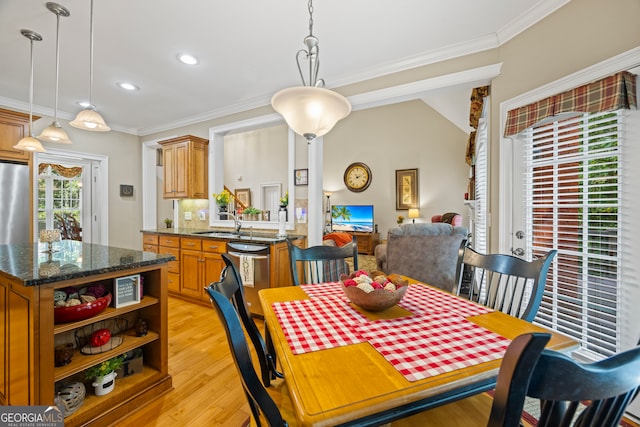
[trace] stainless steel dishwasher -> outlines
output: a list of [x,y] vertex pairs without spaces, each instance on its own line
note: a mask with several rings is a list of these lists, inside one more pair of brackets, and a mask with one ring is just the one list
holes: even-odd
[[227,253],[238,270],[243,281],[245,297],[249,311],[254,316],[263,318],[263,312],[259,301],[258,292],[261,289],[269,288],[270,284],[269,272],[270,268],[270,246],[252,243],[232,242],[227,243]]

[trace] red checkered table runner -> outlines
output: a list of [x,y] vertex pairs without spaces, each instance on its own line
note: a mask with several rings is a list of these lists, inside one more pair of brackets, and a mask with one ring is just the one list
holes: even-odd
[[414,381],[502,357],[510,341],[482,327],[468,321],[466,317],[487,313],[492,310],[457,297],[440,290],[419,285],[411,285],[399,305],[415,314],[402,318],[371,321],[351,307],[338,282],[314,285],[302,285],[303,290],[312,298],[308,300],[291,301],[273,304],[273,308],[293,353],[297,354],[368,341],[401,373],[410,381]]

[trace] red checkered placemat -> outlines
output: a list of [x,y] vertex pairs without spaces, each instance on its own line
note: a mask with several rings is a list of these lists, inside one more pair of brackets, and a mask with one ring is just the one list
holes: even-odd
[[316,297],[308,300],[300,300],[277,303],[273,303],[272,306],[293,353],[297,354],[363,342],[364,340],[359,334],[354,331],[355,326],[367,320],[342,299],[334,297]]
[[431,314],[439,312],[453,313],[465,318],[472,316],[488,313],[493,310],[456,296],[441,290],[420,285],[410,285],[405,295],[398,305],[416,314]]
[[415,381],[503,357],[510,342],[511,341],[455,315],[439,313],[416,316],[390,320],[380,320],[358,325],[355,329],[371,344],[409,381]]
[[312,298],[322,296],[342,296],[346,297],[342,289],[340,282],[327,282],[329,283],[315,284],[310,284],[300,285],[304,292]]

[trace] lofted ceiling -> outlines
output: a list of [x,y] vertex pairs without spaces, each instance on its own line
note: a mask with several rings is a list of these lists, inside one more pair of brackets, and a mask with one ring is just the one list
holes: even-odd
[[[309,31],[308,3],[302,0],[246,0],[224,1],[198,0],[94,0],[94,69],[93,102],[112,129],[142,135],[269,104],[271,96],[280,89],[301,84],[295,60],[295,53],[304,47],[302,41]],[[429,0],[366,1],[362,0],[317,0],[314,4],[314,33],[320,40],[320,74],[329,89],[454,57],[499,46],[570,0],[459,0],[455,1]],[[35,43],[34,113],[53,115],[55,92],[55,55],[56,17],[41,0],[0,0],[0,106],[28,111],[29,89],[29,41],[19,33],[22,28],[38,32],[45,40]],[[60,18],[60,44],[59,117],[70,121],[81,108],[77,102],[89,100],[89,40],[90,0],[59,0],[70,12],[70,16]],[[421,94],[422,99],[462,128],[466,127],[469,87],[455,87],[449,94],[438,91]],[[199,65],[187,66],[177,62],[177,53],[187,52],[199,57]],[[125,81],[138,85],[139,91],[126,92],[115,85]],[[465,108],[452,107],[453,99],[464,99]]]

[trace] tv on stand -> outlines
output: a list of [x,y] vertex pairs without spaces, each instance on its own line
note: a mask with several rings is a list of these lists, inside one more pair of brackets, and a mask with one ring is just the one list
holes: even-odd
[[333,205],[331,209],[332,223],[332,231],[337,232],[346,232],[352,234],[357,238],[358,252],[362,254],[373,255],[376,246],[379,242],[379,235],[375,232],[374,213],[374,209],[373,205]]

